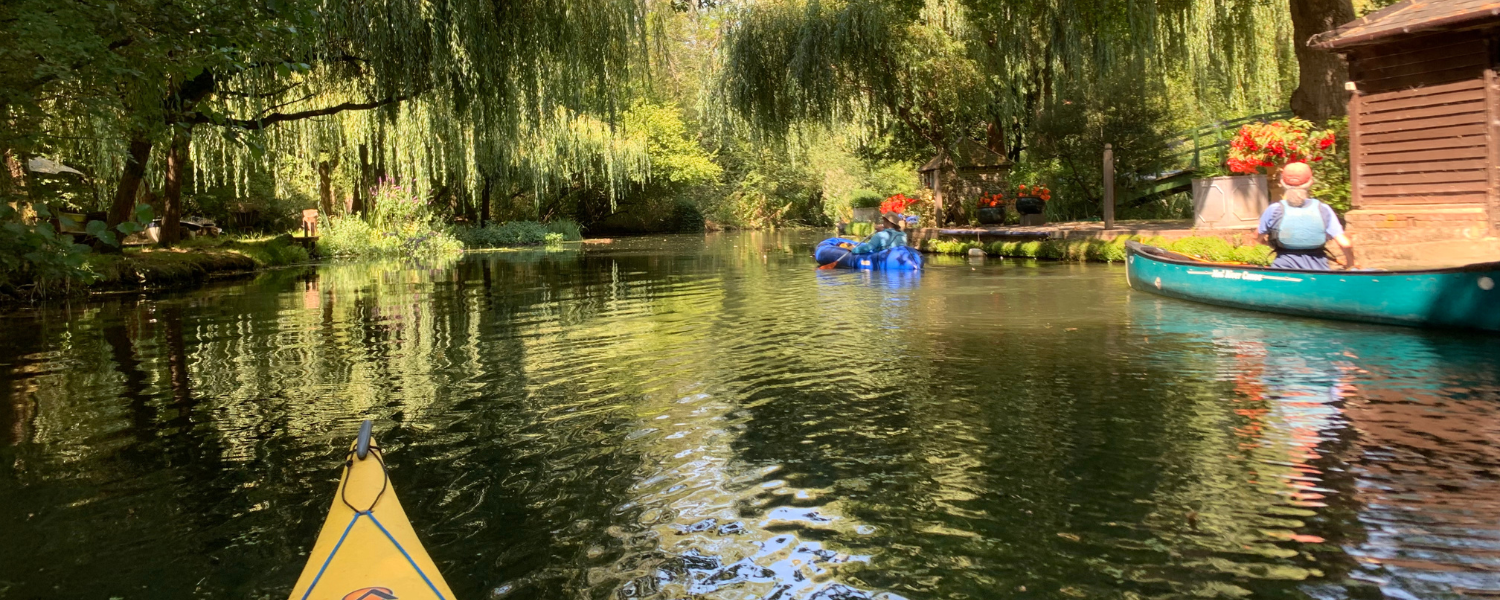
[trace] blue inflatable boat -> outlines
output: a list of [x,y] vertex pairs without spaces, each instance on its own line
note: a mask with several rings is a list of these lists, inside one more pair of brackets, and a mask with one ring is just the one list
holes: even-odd
[[834,262],[838,268],[886,270],[920,270],[923,266],[923,259],[919,251],[909,247],[901,246],[866,255],[854,255],[849,249],[840,247],[840,244],[858,245],[859,241],[835,237],[820,242],[814,249],[813,256],[820,267]]

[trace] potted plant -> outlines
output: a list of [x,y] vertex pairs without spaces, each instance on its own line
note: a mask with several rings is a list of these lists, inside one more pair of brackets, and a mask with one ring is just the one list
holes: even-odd
[[1292,162],[1319,162],[1334,152],[1336,139],[1333,130],[1319,130],[1311,122],[1297,118],[1271,122],[1245,124],[1231,142],[1226,163],[1230,171],[1250,175],[1265,174],[1272,187],[1274,201],[1280,199],[1279,173],[1285,165]]
[[1046,186],[1036,185],[1029,188],[1024,184],[1020,184],[1017,190],[1016,209],[1019,214],[1023,216],[1023,224],[1038,224],[1045,209],[1045,205],[1051,198],[1051,192]]
[[851,221],[872,223],[879,217],[879,208],[884,200],[877,194],[864,190],[856,191],[850,203],[852,215]]
[[1226,229],[1253,228],[1269,203],[1280,199],[1282,194],[1279,179],[1280,170],[1289,162],[1319,162],[1334,152],[1335,134],[1330,130],[1320,130],[1308,121],[1295,118],[1281,121],[1245,124],[1231,140],[1224,168],[1228,174],[1193,179],[1194,227],[1206,229]]
[[979,198],[978,203],[978,219],[981,224],[988,225],[1004,224],[1006,219],[1006,205],[1003,193],[995,193]]

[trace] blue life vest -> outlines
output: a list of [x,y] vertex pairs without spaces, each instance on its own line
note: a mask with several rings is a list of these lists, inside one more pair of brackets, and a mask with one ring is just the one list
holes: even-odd
[[1320,207],[1320,202],[1310,198],[1300,207],[1294,207],[1284,200],[1281,203],[1283,211],[1276,229],[1277,243],[1286,249],[1303,250],[1323,248],[1327,241],[1326,227]]

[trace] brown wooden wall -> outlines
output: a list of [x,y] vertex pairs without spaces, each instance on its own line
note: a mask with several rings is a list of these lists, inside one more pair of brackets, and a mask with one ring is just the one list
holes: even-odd
[[1364,48],[1348,55],[1351,79],[1359,88],[1350,103],[1353,199],[1355,208],[1367,209],[1385,205],[1443,204],[1492,204],[1500,199],[1495,178],[1497,138],[1491,130],[1492,114],[1500,117],[1494,85],[1494,52],[1493,31],[1440,34]]

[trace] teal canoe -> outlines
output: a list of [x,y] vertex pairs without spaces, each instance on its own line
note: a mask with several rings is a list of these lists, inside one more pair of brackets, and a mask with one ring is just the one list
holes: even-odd
[[1132,288],[1171,297],[1231,307],[1311,317],[1414,326],[1500,331],[1500,261],[1445,269],[1413,271],[1306,271],[1204,262],[1190,257],[1133,241],[1127,243],[1127,277]]

